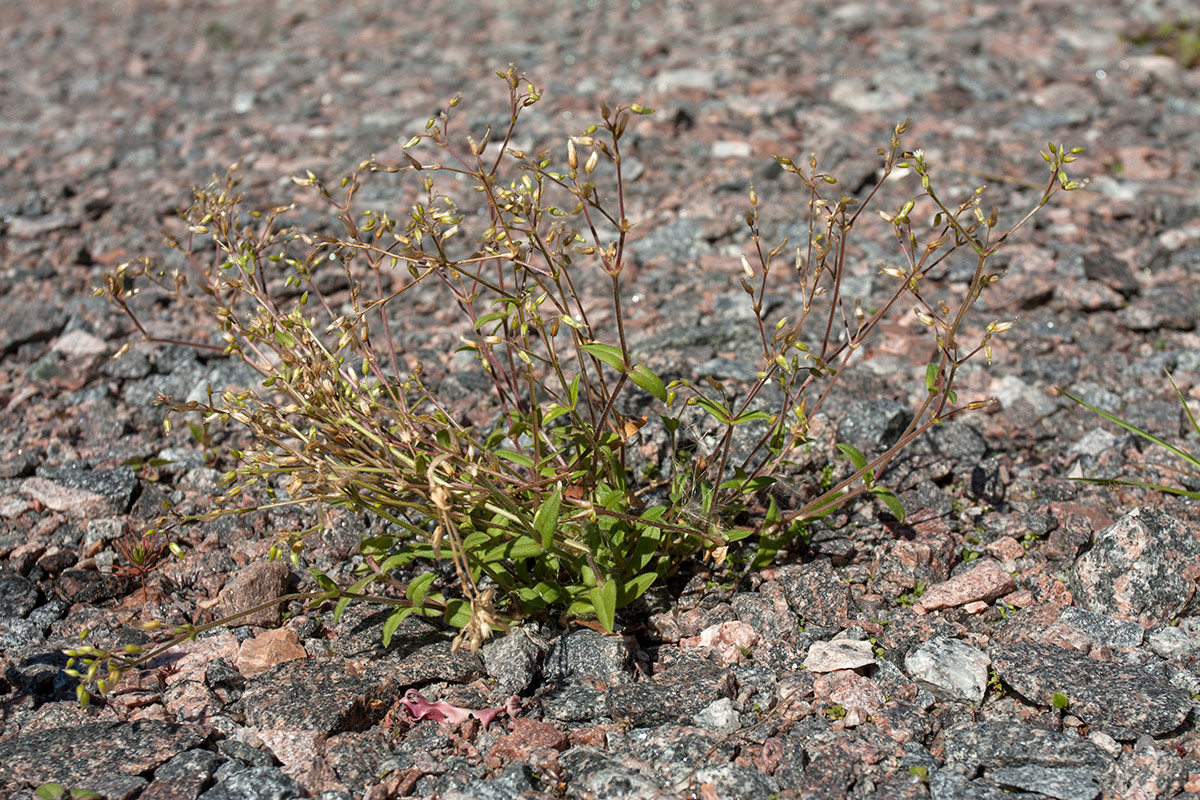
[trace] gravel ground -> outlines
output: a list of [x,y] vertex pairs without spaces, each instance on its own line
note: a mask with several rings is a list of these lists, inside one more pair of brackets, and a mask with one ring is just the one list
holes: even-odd
[[[1144,475],[1145,444],[1059,396],[1057,386],[1184,446],[1187,428],[1164,369],[1189,399],[1200,400],[1200,200],[1200,80],[1195,9],[1187,2],[860,3],[582,2],[78,2],[3,3],[0,12],[0,404],[0,791],[23,799],[48,780],[113,798],[677,797],[718,798],[1143,798],[1200,796],[1194,709],[1200,690],[1200,510],[1194,502],[1140,489],[1102,490],[1069,477]],[[984,299],[984,313],[1020,322],[998,342],[993,365],[966,370],[959,393],[1000,398],[997,405],[947,424],[916,444],[889,477],[909,513],[905,525],[868,506],[834,516],[804,547],[735,589],[704,573],[619,619],[624,636],[532,624],[471,653],[451,654],[445,630],[411,617],[383,649],[380,615],[353,609],[341,620],[297,606],[183,645],[176,657],[83,712],[60,654],[87,627],[102,641],[131,640],[134,619],[204,620],[240,601],[305,586],[301,572],[261,558],[285,518],[262,514],[190,529],[189,558],[158,571],[147,586],[112,573],[114,540],[154,518],[162,505],[204,495],[216,474],[187,432],[164,435],[156,390],[185,395],[240,376],[234,366],[179,347],[137,348],[119,362],[107,359],[134,336],[130,325],[90,293],[104,271],[141,254],[164,255],[161,233],[196,186],[239,159],[252,203],[290,202],[298,170],[335,180],[370,154],[391,155],[459,90],[465,131],[496,121],[504,97],[493,73],[514,63],[548,91],[527,127],[532,141],[558,144],[590,122],[601,99],[658,108],[631,131],[628,217],[636,221],[628,298],[632,347],[662,374],[737,382],[753,376],[753,335],[739,286],[747,185],[754,182],[769,235],[799,232],[805,193],[770,157],[816,154],[851,194],[874,182],[875,154],[898,120],[914,119],[906,146],[923,148],[945,193],[961,198],[981,182],[1006,216],[1037,201],[1046,141],[1088,147],[1073,167],[1090,185],[1047,208],[1007,251],[1007,277]],[[898,317],[830,407],[827,434],[876,452],[920,395],[928,346]],[[865,231],[846,281],[867,301],[882,289],[878,263],[895,252],[884,231]],[[414,719],[412,691],[473,710],[519,703],[491,724]],[[453,335],[417,315],[396,334],[402,347],[444,364]],[[342,517],[310,556],[324,569],[347,563],[364,523]],[[154,329],[203,335],[182,308],[147,304]],[[961,290],[965,276],[950,269],[935,284]],[[157,456],[174,463],[136,472],[127,465]]]

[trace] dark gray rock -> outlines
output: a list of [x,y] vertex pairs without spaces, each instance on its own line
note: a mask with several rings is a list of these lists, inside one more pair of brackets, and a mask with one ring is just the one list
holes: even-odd
[[1058,522],[1052,514],[1029,512],[1018,512],[1007,514],[988,514],[979,521],[979,532],[983,543],[991,543],[1004,536],[1020,539],[1025,536],[1042,538],[1057,528]]
[[940,454],[961,461],[975,461],[985,456],[989,448],[985,437],[971,424],[954,419],[931,429],[928,434],[930,445]]
[[287,800],[304,797],[304,792],[296,781],[275,767],[250,767],[229,776],[207,791],[200,795],[201,800]]
[[951,771],[941,770],[931,773],[929,787],[932,800],[1043,800],[1044,795],[1024,792],[1013,792],[986,781],[973,781]]
[[28,620],[39,626],[43,633],[48,633],[53,623],[62,618],[71,605],[60,598],[54,597],[49,600],[29,613]]
[[865,399],[851,403],[844,417],[838,423],[838,440],[855,446],[865,454],[876,451],[893,443],[898,439],[912,418],[912,411],[908,406],[891,400],[875,399]]
[[698,219],[680,218],[658,228],[651,233],[635,241],[634,247],[640,258],[647,261],[657,258],[663,258],[673,262],[694,260],[712,249],[705,239],[703,225]]
[[559,755],[559,763],[566,769],[568,778],[576,793],[586,792],[600,800],[649,800],[660,796],[667,783],[645,766],[640,770],[632,759],[591,746],[576,746]]
[[718,764],[732,760],[737,754],[737,748],[729,737],[718,732],[690,726],[666,725],[655,728],[634,728],[628,735],[629,744],[635,756],[647,763],[657,765],[669,781],[675,782],[683,779],[692,770],[703,764]]
[[1134,648],[1141,645],[1144,634],[1142,626],[1134,622],[1114,619],[1105,615],[1071,606],[1065,608],[1059,618],[1060,622],[1080,630],[1096,643],[1115,649]]
[[0,651],[10,651],[19,650],[38,645],[46,640],[41,627],[35,620],[16,618],[6,618],[0,617]]
[[806,628],[813,625],[827,628],[840,629],[847,623],[850,603],[850,593],[849,586],[826,559],[803,564],[786,566],[780,570],[780,579],[788,603]]
[[1086,769],[1097,775],[1107,775],[1115,767],[1112,758],[1093,743],[1075,736],[1035,727],[1019,721],[988,721],[981,723],[968,723],[952,727],[944,732],[944,753],[946,769],[965,776],[978,774],[980,770],[1034,765],[1053,768],[1070,767]]
[[35,787],[48,781],[74,787],[86,787],[95,784],[99,779],[117,776],[134,777],[150,772],[173,757],[176,753],[196,747],[207,737],[201,729],[156,721],[143,720],[127,723],[88,723],[74,727],[64,727],[21,733],[0,741],[0,785]]
[[1082,654],[1052,645],[1022,643],[1014,645],[993,647],[989,652],[995,670],[1006,683],[1031,702],[1050,707],[1055,693],[1060,692],[1068,696],[1070,713],[1087,722],[1111,724],[1141,733],[1156,735],[1175,730],[1185,719],[1193,705],[1187,692],[1143,669],[1110,661],[1097,661]]
[[355,791],[360,791],[376,782],[384,771],[383,765],[393,756],[390,735],[383,726],[376,726],[364,732],[347,732],[330,737],[325,744],[324,760],[327,765],[333,769],[341,783]]
[[1096,535],[1093,547],[1077,560],[1070,574],[1069,587],[1078,605],[1097,613],[1136,620],[1145,627],[1168,622],[1195,607],[1196,579],[1185,569],[1200,558],[1200,542],[1183,522],[1158,509],[1142,508],[1133,511]]
[[125,576],[95,572],[91,570],[79,570],[73,569],[62,572],[52,585],[53,591],[63,600],[70,603],[97,603],[123,596],[128,593],[132,585],[131,579]]
[[208,750],[197,749],[185,751],[176,756],[155,770],[154,777],[156,781],[183,777],[192,778],[201,784],[205,783],[210,780],[216,771],[227,759],[218,753]]
[[26,617],[37,605],[38,591],[36,584],[24,577],[8,563],[0,563],[0,619],[9,620]]
[[508,765],[497,775],[482,779],[471,780],[459,789],[448,792],[444,795],[445,800],[508,800],[519,797],[525,792],[531,792],[535,789],[530,768],[524,763],[517,762]]
[[705,765],[697,770],[693,780],[694,784],[711,784],[716,790],[716,795],[725,800],[756,800],[779,793],[778,783],[769,776],[752,767],[735,764]]
[[733,695],[734,679],[730,671],[712,662],[686,657],[678,660],[656,674],[654,679],[610,687],[608,694],[609,715],[616,721],[626,723],[634,727],[654,727],[665,724],[691,724],[697,715],[715,701]]
[[117,774],[96,775],[85,787],[68,787],[72,788],[84,788],[96,793],[107,800],[133,800],[141,795],[149,782],[146,778],[140,776]]
[[20,345],[49,340],[61,332],[66,322],[66,314],[59,308],[47,308],[44,303],[29,303],[14,295],[0,296],[0,355],[15,352]]
[[1196,327],[1197,311],[1194,293],[1185,285],[1175,284],[1170,286],[1158,286],[1150,289],[1130,302],[1129,306],[1117,313],[1122,325],[1132,331],[1157,331],[1163,329],[1190,331]]
[[1093,800],[1100,790],[1096,774],[1090,769],[1074,767],[1047,767],[1035,765],[1014,767],[1006,767],[985,771],[984,776],[1007,790],[1014,789],[1036,792],[1060,800]]
[[127,465],[110,469],[90,470],[85,469],[44,467],[37,470],[37,476],[67,488],[83,491],[104,498],[116,514],[123,514],[129,512],[137,485],[136,474]]
[[1140,286],[1129,265],[1111,254],[1103,252],[1086,253],[1082,257],[1082,265],[1085,276],[1090,280],[1100,281],[1115,291],[1127,298],[1138,293]]
[[487,771],[482,765],[474,765],[461,755],[450,755],[442,759],[436,772],[424,776],[415,785],[413,795],[425,797],[448,797],[457,794],[461,797],[464,789],[471,784],[485,780]]
[[593,721],[608,717],[607,691],[581,683],[567,683],[548,690],[539,697],[542,711],[546,718],[563,722],[578,722]]
[[497,689],[499,693],[508,695],[521,693],[531,685],[536,677],[542,648],[524,628],[516,628],[508,634],[488,642],[480,649],[488,676],[497,681]]
[[223,658],[217,658],[207,663],[205,671],[205,684],[221,701],[227,703],[235,701],[241,697],[245,689],[246,680],[229,661]]
[[982,500],[994,505],[998,505],[1003,501],[1006,491],[1006,481],[1001,470],[1001,460],[997,458],[988,458],[973,466],[971,470],[969,482],[966,487],[968,495],[973,499]]
[[547,652],[542,667],[543,678],[548,683],[559,683],[576,682],[586,678],[597,679],[610,686],[625,684],[631,680],[628,666],[631,656],[628,644],[624,638],[617,636],[608,636],[586,628],[567,632],[554,641]]
[[401,696],[406,688],[433,680],[466,683],[486,675],[482,658],[465,647],[451,654],[451,639],[446,630],[421,617],[409,616],[397,627],[387,648],[382,645],[383,626],[392,612],[360,604],[349,608],[335,629],[339,636],[332,643],[334,653],[349,660],[369,675],[379,676],[386,684],[386,692]]
[[349,674],[344,663],[333,659],[303,659],[286,662],[250,680],[240,702],[244,709],[248,723],[261,728],[313,731],[332,733],[350,730],[364,730],[379,720],[390,703],[381,705],[370,701],[385,699],[384,681],[355,677]]

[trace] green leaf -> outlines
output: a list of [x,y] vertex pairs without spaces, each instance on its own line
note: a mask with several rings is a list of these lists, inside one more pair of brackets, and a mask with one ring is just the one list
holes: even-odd
[[777,502],[773,495],[769,499],[768,508],[764,518],[765,528],[772,528],[780,521],[781,517]]
[[339,622],[344,612],[351,602],[351,598],[342,596],[344,597],[339,599],[335,607],[333,619],[335,624]]
[[724,531],[723,535],[726,542],[731,543],[743,540],[754,534],[756,530],[749,528],[735,528]]
[[533,458],[526,454],[508,449],[497,449],[493,451],[496,456],[529,469],[533,469],[535,465]]
[[382,535],[365,539],[360,542],[360,553],[364,556],[384,556],[394,547],[396,540],[394,536],[388,535]]
[[578,406],[579,390],[581,376],[577,373],[572,379],[568,387],[568,393],[571,403],[571,408],[575,410]]
[[543,426],[560,417],[571,413],[573,408],[557,404],[553,404],[547,408],[542,420]]
[[930,394],[935,394],[937,391],[937,379],[940,373],[940,366],[936,363],[929,363],[926,368],[925,383],[927,389]]
[[202,445],[204,444],[206,438],[203,426],[194,422],[189,422],[188,427],[194,441]]
[[617,586],[616,581],[609,579],[599,586],[589,591],[588,596],[600,622],[610,634],[614,631],[617,594]]
[[905,513],[903,507],[898,498],[890,489],[882,486],[874,486],[869,490],[886,505],[899,522],[903,523],[905,519]]
[[697,404],[720,422],[727,425],[732,423],[731,411],[726,407],[719,404],[704,395],[699,395],[694,398]]
[[35,796],[41,800],[57,800],[63,796],[66,792],[65,788],[61,785],[57,783],[44,783],[37,787],[35,791]]
[[560,586],[546,581],[540,581],[533,587],[546,603],[553,605],[556,604],[565,597],[565,593]]
[[837,443],[837,447],[840,452],[853,463],[856,469],[861,470],[867,466],[867,460],[857,448],[847,443]]
[[482,327],[490,322],[506,319],[510,314],[506,311],[497,311],[483,315],[476,320],[473,326],[475,331],[479,331]]
[[767,476],[759,476],[752,478],[748,478],[743,470],[739,467],[737,471],[740,475],[722,482],[718,487],[722,489],[739,489],[743,495],[751,495],[774,484],[777,479]]
[[608,365],[621,372],[626,372],[624,353],[618,347],[597,342],[581,344],[581,349]]
[[414,612],[414,607],[404,607],[398,609],[391,614],[385,622],[382,635],[382,643],[385,648],[389,647],[393,635],[405,618]]
[[406,596],[413,604],[418,606],[422,605],[430,587],[436,577],[436,573],[429,572],[420,575],[410,581],[406,589]]
[[341,591],[338,585],[321,571],[315,567],[309,567],[309,571],[320,588],[325,591],[330,592],[336,592],[340,597]]
[[732,424],[737,425],[759,420],[771,421],[773,418],[771,414],[761,410],[743,412],[734,419]]
[[639,572],[646,568],[656,556],[662,540],[662,529],[653,526],[637,525],[638,534],[635,538],[634,546],[628,555],[631,570]]
[[663,381],[645,366],[640,364],[635,366],[629,374],[631,382],[646,391],[664,404],[667,400],[667,392]]
[[629,604],[646,592],[655,582],[658,578],[657,573],[651,572],[639,574],[625,583],[622,589],[620,598],[622,606]]
[[471,609],[470,605],[467,601],[460,599],[451,599],[446,602],[446,610],[443,616],[444,620],[447,624],[460,629],[466,626],[471,618]]
[[537,512],[533,524],[533,528],[540,538],[542,548],[547,549],[551,548],[556,530],[563,496],[561,487],[556,487],[553,493],[544,499]]
[[479,550],[482,547],[491,543],[494,537],[491,533],[484,531],[475,531],[466,536],[462,541],[463,549],[469,553]]
[[527,536],[518,536],[504,542],[486,551],[480,558],[481,563],[489,564],[504,559],[522,559],[540,556],[545,550],[539,542]]

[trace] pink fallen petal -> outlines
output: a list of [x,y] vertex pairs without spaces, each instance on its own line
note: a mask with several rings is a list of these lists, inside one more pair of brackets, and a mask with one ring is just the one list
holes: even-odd
[[436,722],[447,722],[457,725],[472,717],[479,719],[485,730],[499,713],[505,713],[511,718],[516,716],[520,711],[519,698],[512,695],[504,705],[480,710],[467,709],[442,701],[431,703],[414,689],[409,689],[400,701],[416,720],[430,719]]

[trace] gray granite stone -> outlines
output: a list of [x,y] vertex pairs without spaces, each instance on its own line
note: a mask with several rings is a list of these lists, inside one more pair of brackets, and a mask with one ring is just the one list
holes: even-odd
[[304,797],[304,792],[296,781],[275,767],[250,767],[229,776],[201,795],[199,800],[288,800]]
[[1028,765],[1013,767],[1004,767],[985,771],[985,777],[1008,790],[1014,789],[1030,791],[1061,800],[1093,800],[1099,793],[1101,788],[1097,781],[1098,777],[1095,772],[1086,768],[1072,767],[1048,767],[1037,765]]
[[568,632],[558,637],[550,646],[542,665],[542,676],[547,683],[577,682],[585,678],[598,679],[611,686],[625,684],[631,680],[628,668],[630,652],[627,642],[620,636],[608,636],[586,628]]
[[1185,568],[1200,558],[1200,542],[1186,524],[1159,509],[1139,508],[1127,514],[1111,526],[1096,534],[1093,547],[1076,561],[1070,574],[1069,587],[1077,603],[1093,612],[1136,620],[1144,626],[1166,623],[1195,608],[1196,581]]
[[100,722],[21,733],[0,741],[0,785],[34,787],[46,782],[54,782],[73,787],[86,787],[100,779],[117,775],[133,777],[147,773],[171,759],[175,754],[199,745],[207,735],[198,728],[146,720],[127,723]]
[[910,677],[940,699],[964,700],[977,704],[982,701],[986,688],[990,660],[986,654],[959,640],[938,637],[923,644],[905,657],[905,667]]
[[1089,611],[1072,606],[1067,606],[1059,617],[1059,621],[1083,632],[1097,643],[1114,649],[1133,648],[1140,646],[1144,635],[1143,627],[1135,622],[1115,619],[1100,613]]
[[1186,692],[1143,669],[1113,661],[1098,661],[1082,654],[1052,645],[1023,643],[1014,645],[993,647],[989,652],[995,669],[1005,683],[1031,702],[1050,707],[1055,693],[1064,693],[1068,698],[1070,712],[1086,722],[1097,724],[1110,724],[1142,733],[1156,735],[1175,730],[1186,718],[1192,707],[1192,701]]
[[589,746],[576,746],[559,755],[559,762],[566,770],[575,792],[587,792],[598,800],[651,800],[660,796],[667,782],[659,776],[654,776],[644,763],[640,771],[630,758]]
[[1077,736],[1037,727],[1018,721],[989,721],[980,723],[965,723],[950,728],[944,732],[944,753],[946,769],[968,776],[976,775],[981,770],[1032,765],[1057,768],[1066,767],[1086,769],[1097,775],[1107,775],[1114,767],[1113,759],[1096,745]]

